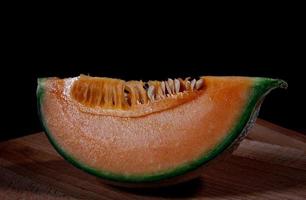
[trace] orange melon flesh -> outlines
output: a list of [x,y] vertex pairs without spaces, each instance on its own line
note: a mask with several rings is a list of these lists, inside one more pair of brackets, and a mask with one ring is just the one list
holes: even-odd
[[[44,79],[40,86],[44,92],[43,96],[39,103],[44,125],[51,139],[61,151],[70,156],[73,161],[81,166],[101,172],[102,176],[107,178],[107,174],[113,174],[125,177],[142,177],[158,174],[169,173],[180,166],[187,165],[206,155],[224,141],[238,123],[247,107],[254,92],[254,85],[258,84],[258,79],[245,77],[203,77],[205,89],[194,98],[175,107],[137,117],[126,117],[96,114],[82,111],[65,96],[65,80],[55,79]],[[258,98],[264,95],[273,85],[265,90]],[[139,180],[145,181],[145,178]]]

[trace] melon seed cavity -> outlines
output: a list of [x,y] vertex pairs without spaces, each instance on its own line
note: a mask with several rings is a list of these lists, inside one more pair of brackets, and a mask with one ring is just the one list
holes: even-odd
[[80,103],[90,107],[96,107],[96,106],[104,108],[121,109],[125,109],[142,104],[146,104],[157,101],[160,101],[164,99],[171,98],[184,94],[201,90],[204,84],[203,79],[193,79],[189,78],[183,79],[179,78],[174,80],[170,78],[165,81],[150,81],[146,82],[140,81],[126,81],[118,79],[104,78],[81,75],[73,84],[70,93],[73,98]]

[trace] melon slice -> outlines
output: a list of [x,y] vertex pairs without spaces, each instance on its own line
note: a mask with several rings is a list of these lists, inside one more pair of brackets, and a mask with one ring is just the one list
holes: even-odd
[[286,88],[287,84],[283,80],[264,78],[238,77],[221,77],[207,76],[192,80],[188,79],[169,79],[165,81],[125,81],[117,79],[82,76],[64,79],[54,78],[47,78],[39,79],[37,92],[39,113],[48,138],[59,154],[75,166],[89,173],[102,178],[107,182],[119,185],[157,185],[177,183],[194,177],[208,163],[230,148],[246,135],[247,129],[255,120],[261,103],[266,94],[277,87]]

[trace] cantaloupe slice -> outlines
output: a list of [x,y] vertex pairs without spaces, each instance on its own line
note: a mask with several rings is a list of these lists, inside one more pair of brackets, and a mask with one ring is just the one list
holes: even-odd
[[202,77],[197,80],[181,79],[170,79],[166,81],[150,81],[146,83],[139,81],[125,81],[116,79],[80,76],[73,78],[62,79],[54,78],[44,78],[38,80],[37,96],[41,119],[47,135],[54,147],[64,158],[77,167],[87,172],[102,178],[111,183],[122,185],[144,185],[176,183],[194,177],[201,168],[229,148],[246,134],[247,129],[254,121],[264,96],[271,90],[279,87],[286,88],[287,84],[281,80],[265,78],[235,77],[220,77],[208,76]]

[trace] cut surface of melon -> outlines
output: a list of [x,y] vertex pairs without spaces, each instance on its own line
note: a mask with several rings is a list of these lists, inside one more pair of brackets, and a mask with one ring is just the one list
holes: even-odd
[[[120,90],[117,83],[113,85],[107,80],[87,77],[87,82],[80,82],[81,77],[62,79],[52,78],[38,79],[38,103],[42,121],[50,141],[62,156],[76,166],[92,174],[109,180],[123,182],[147,182],[161,180],[184,174],[201,166],[216,157],[231,145],[243,130],[255,111],[255,107],[270,90],[279,87],[286,87],[284,82],[280,80],[264,78],[234,77],[220,77],[206,76],[200,78],[204,85],[198,90],[182,92],[178,95],[171,94],[157,100],[144,93],[138,93],[147,96],[137,97],[144,99],[139,103],[131,104],[123,94],[119,94],[123,87],[120,81]],[[117,87],[112,104],[103,103],[103,96],[110,95],[99,91]],[[88,91],[84,88],[93,81],[97,81]],[[92,93],[93,97],[87,94]]]

